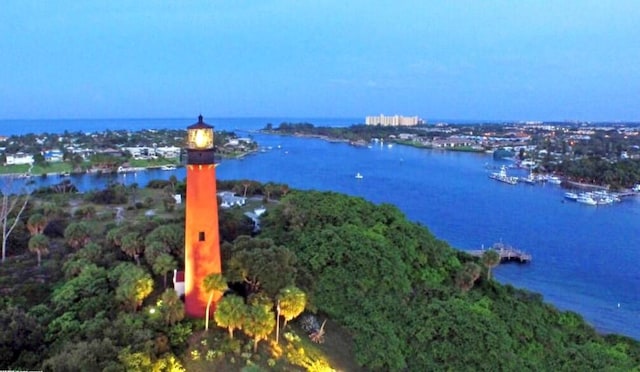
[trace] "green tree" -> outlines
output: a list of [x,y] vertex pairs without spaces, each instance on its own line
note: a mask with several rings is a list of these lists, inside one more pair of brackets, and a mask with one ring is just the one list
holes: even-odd
[[160,311],[163,317],[164,321],[166,325],[172,326],[183,319],[185,315],[185,311],[184,304],[180,299],[178,293],[173,289],[166,289],[163,293],[161,297],[161,302]]
[[275,318],[273,312],[266,307],[259,303],[248,306],[248,316],[246,317],[242,327],[243,332],[253,339],[254,343],[254,353],[258,352],[257,351],[259,341],[266,339],[273,330],[275,326]]
[[149,273],[141,267],[130,264],[130,266],[124,266],[122,264],[115,268],[118,275],[118,286],[116,289],[116,300],[120,302],[126,310],[134,312],[139,308],[143,301],[153,290],[153,281]]
[[205,292],[209,294],[206,310],[205,317],[205,330],[208,330],[210,315],[210,308],[216,294],[219,293],[220,297],[224,291],[228,288],[226,280],[222,274],[218,273],[211,273],[206,276],[203,281],[202,285]]
[[163,281],[165,290],[167,287],[167,272],[168,272],[177,268],[177,263],[175,259],[169,253],[163,253],[156,257],[152,264],[152,268],[155,274],[159,275],[163,275]]
[[456,279],[456,283],[460,289],[464,292],[469,291],[474,286],[475,282],[480,276],[481,270],[480,266],[473,262],[466,262],[461,269],[457,274]]
[[489,249],[483,253],[482,258],[481,260],[483,264],[487,269],[487,279],[490,280],[491,278],[491,270],[500,263],[500,255],[497,251],[493,249]]
[[70,341],[65,343],[59,352],[44,361],[42,369],[46,371],[98,371],[119,370],[119,364],[115,360],[118,354],[118,348],[109,337],[102,339],[95,339],[88,341],[82,341],[76,342]]
[[217,307],[214,316],[216,323],[219,327],[227,328],[229,333],[230,338],[233,338],[234,329],[239,329],[242,327],[244,320],[247,315],[248,308],[242,297],[235,295],[227,295],[222,298],[217,305]]
[[73,222],[68,225],[64,232],[64,237],[67,244],[74,249],[78,249],[84,247],[90,240],[91,234],[91,230],[89,226],[86,222]]
[[31,235],[41,234],[44,230],[48,222],[46,217],[42,214],[36,213],[30,216],[27,222],[27,227]]
[[234,243],[233,253],[228,265],[227,275],[231,282],[243,282],[248,286],[250,294],[265,291],[270,298],[275,298],[280,289],[294,283],[296,272],[296,256],[291,250],[275,245],[271,239],[258,239],[247,237],[239,237]]
[[298,288],[294,286],[289,286],[282,289],[279,293],[277,297],[279,311],[278,315],[284,318],[283,328],[285,328],[288,321],[292,320],[303,312],[305,308],[307,299],[306,298],[306,294]]
[[39,234],[34,235],[30,238],[28,243],[28,247],[30,251],[36,253],[37,257],[37,266],[39,267],[41,264],[41,255],[49,253],[49,239],[43,234],[37,233]]
[[143,250],[144,246],[139,234],[136,232],[130,232],[123,236],[121,242],[121,250],[130,257],[134,259],[137,265],[140,265],[140,260],[139,258],[140,254]]
[[[8,306],[0,306],[0,322],[3,326],[0,329],[0,365],[5,369],[37,369],[41,356],[44,352],[44,330],[42,326],[35,317],[29,314],[19,307],[10,305]],[[30,359],[32,364],[26,364]]]
[[37,152],[39,153],[35,153],[33,156],[34,165],[39,166],[44,168],[49,166],[49,163],[47,163],[42,153]]
[[145,238],[144,244],[146,248],[154,242],[161,243],[163,247],[167,248],[169,253],[170,251],[174,257],[184,258],[184,226],[179,224],[163,224],[152,230]]

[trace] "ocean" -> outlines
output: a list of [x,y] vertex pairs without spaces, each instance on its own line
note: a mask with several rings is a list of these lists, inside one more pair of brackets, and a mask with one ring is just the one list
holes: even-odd
[[[233,130],[253,137],[264,150],[241,160],[223,160],[216,171],[219,179],[248,179],[286,183],[292,188],[334,191],[362,197],[375,203],[394,204],[412,220],[425,226],[438,237],[458,249],[479,249],[500,241],[531,253],[534,260],[528,264],[504,264],[495,269],[495,276],[499,281],[540,293],[549,302],[561,309],[578,312],[600,332],[625,334],[640,341],[640,198],[632,197],[613,205],[593,207],[566,201],[563,197],[564,190],[555,185],[507,185],[488,178],[489,173],[502,164],[486,154],[447,152],[400,146],[374,145],[369,148],[305,138],[266,135],[256,132],[268,123],[307,122],[317,125],[346,126],[363,121],[356,118],[337,119],[299,118],[205,118],[205,121],[215,126],[217,130]],[[196,117],[188,119],[0,121],[0,135],[70,131],[90,132],[121,129],[138,130],[145,129],[184,128],[198,121]],[[184,179],[184,168],[173,171],[154,170],[108,176],[72,176],[72,181],[83,191],[100,188],[113,180],[127,184],[135,182],[142,186],[152,179],[166,179],[171,175]],[[36,178],[38,184],[59,183],[58,177]],[[510,175],[525,175],[510,168]],[[362,174],[362,179],[356,179],[356,173]]]

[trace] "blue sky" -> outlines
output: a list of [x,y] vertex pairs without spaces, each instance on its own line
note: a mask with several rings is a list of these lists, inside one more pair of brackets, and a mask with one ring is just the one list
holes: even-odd
[[209,117],[362,117],[379,113],[413,115],[431,119],[552,120],[640,120],[640,4],[637,0],[479,1],[286,1],[282,0],[240,1],[79,1],[1,0],[0,5],[0,119],[71,118],[118,118],[191,117],[200,112]]

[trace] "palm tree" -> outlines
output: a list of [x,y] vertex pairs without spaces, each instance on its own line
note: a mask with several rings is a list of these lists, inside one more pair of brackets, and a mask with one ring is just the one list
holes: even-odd
[[118,286],[116,289],[116,300],[122,303],[126,309],[135,312],[140,306],[145,298],[153,292],[153,280],[149,274],[144,269],[131,264],[129,265],[133,266],[122,272],[118,280]]
[[121,246],[121,250],[131,257],[136,261],[137,265],[141,265],[140,264],[139,256],[143,249],[143,245],[138,233],[132,232],[127,234],[122,237]]
[[475,282],[479,277],[481,272],[481,267],[473,262],[466,262],[462,269],[458,273],[456,277],[456,283],[463,292],[469,291],[473,286]]
[[279,312],[278,316],[282,316],[284,319],[283,329],[286,327],[288,321],[293,319],[302,313],[305,308],[307,299],[305,292],[294,286],[289,286],[282,289],[278,295],[277,298],[279,304],[278,308]]
[[176,184],[177,186],[178,181],[177,177],[175,175],[171,175],[168,180],[169,184],[171,188],[171,195],[175,194]]
[[246,318],[242,328],[245,333],[254,340],[254,353],[258,352],[257,351],[259,341],[267,338],[269,334],[273,331],[275,324],[275,318],[273,312],[260,304],[256,304],[249,307],[248,314],[249,316]]
[[131,189],[132,197],[132,204],[135,208],[136,204],[137,195],[138,185],[139,187],[138,183],[133,182],[129,187]]
[[268,203],[271,197],[271,194],[275,191],[275,187],[273,184],[269,183],[265,185],[264,184],[263,191],[264,195],[264,199],[265,203]]
[[88,225],[84,222],[76,222],[68,225],[64,232],[64,236],[67,243],[71,248],[77,249],[83,247],[90,241],[90,229]]
[[242,184],[242,185],[244,188],[243,197],[245,197],[246,198],[248,187],[252,184],[248,181],[244,181]]
[[242,327],[243,322],[247,314],[248,307],[246,306],[242,297],[235,295],[229,295],[222,298],[218,304],[214,315],[214,319],[219,327],[226,327],[228,330],[230,338],[233,338],[233,331]]
[[497,251],[493,249],[488,249],[490,250],[485,251],[482,256],[482,261],[483,265],[487,268],[487,279],[491,281],[491,269],[496,266],[500,263],[500,255]]
[[210,314],[210,308],[214,298],[214,295],[218,292],[222,293],[228,288],[227,281],[221,273],[211,273],[204,278],[202,284],[204,291],[210,294],[207,305],[206,309],[205,318],[205,330],[208,330]]
[[49,239],[44,235],[39,233],[34,235],[30,238],[28,243],[28,247],[31,252],[35,252],[37,255],[37,266],[39,267],[41,264],[41,258],[42,254],[46,254],[50,251],[48,250],[49,246]]
[[160,308],[162,315],[164,320],[167,325],[171,326],[183,319],[185,314],[184,303],[180,299],[177,293],[174,289],[168,289],[162,294],[161,298],[162,304]]
[[29,217],[27,224],[27,228],[32,236],[42,233],[46,226],[48,222],[47,218],[43,215],[39,213],[35,213]]
[[64,212],[62,208],[57,204],[50,202],[48,202],[43,205],[44,216],[45,216],[47,220],[52,220],[60,218],[64,216]]
[[123,227],[114,227],[108,231],[105,237],[106,241],[115,247],[120,247],[123,234],[125,230]]
[[177,264],[176,260],[168,253],[162,253],[156,257],[152,264],[152,268],[155,274],[159,275],[163,275],[164,284],[164,288],[167,289],[167,272],[176,268]]

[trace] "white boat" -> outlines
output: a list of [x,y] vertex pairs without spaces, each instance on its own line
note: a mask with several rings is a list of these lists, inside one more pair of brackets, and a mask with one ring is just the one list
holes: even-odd
[[166,166],[161,166],[161,170],[175,170],[176,168],[175,166],[171,165],[164,165]]
[[363,177],[363,175],[362,174],[358,172],[357,174],[356,172],[355,178],[358,179],[362,179]]
[[595,206],[598,204],[596,200],[588,193],[582,193],[584,194],[580,194],[576,200],[579,204],[580,203],[587,205]]
[[517,184],[518,180],[518,178],[517,177],[509,176],[506,174],[506,166],[503,165],[500,170],[499,172],[495,172],[490,174],[489,177],[498,181],[513,185]]
[[549,183],[554,184],[561,184],[562,180],[559,177],[555,176],[549,176],[547,180]]
[[579,197],[578,194],[577,194],[573,192],[565,192],[564,196],[565,198],[570,200],[577,201],[578,197]]
[[521,181],[532,185],[536,183],[537,182],[537,178],[536,177],[533,173],[528,173],[530,174],[526,177],[520,177],[520,179]]

